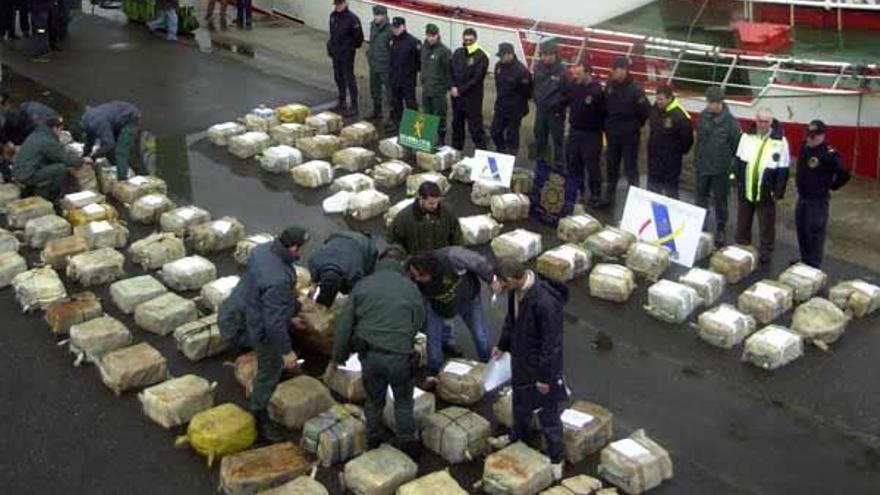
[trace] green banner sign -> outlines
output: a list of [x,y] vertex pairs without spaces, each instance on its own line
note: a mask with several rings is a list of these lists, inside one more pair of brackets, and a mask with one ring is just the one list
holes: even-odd
[[398,143],[402,146],[423,152],[432,153],[436,142],[439,125],[439,117],[409,109],[405,109],[402,118],[399,130]]

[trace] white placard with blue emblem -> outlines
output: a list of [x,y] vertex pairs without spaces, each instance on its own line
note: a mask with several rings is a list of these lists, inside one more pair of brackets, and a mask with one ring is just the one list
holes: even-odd
[[480,150],[476,150],[473,158],[469,159],[473,165],[471,169],[471,180],[500,185],[506,187],[510,187],[516,156]]
[[636,187],[630,187],[628,193],[623,216],[620,224],[621,228],[636,235],[640,241],[664,245],[671,250],[670,259],[677,264],[690,267],[694,264],[706,213],[705,209]]

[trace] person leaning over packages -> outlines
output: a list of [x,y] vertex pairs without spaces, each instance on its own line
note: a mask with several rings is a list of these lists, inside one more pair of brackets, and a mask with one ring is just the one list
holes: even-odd
[[622,162],[630,186],[639,186],[638,154],[641,129],[648,118],[650,105],[641,86],[635,82],[629,72],[630,62],[627,57],[617,57],[614,62],[610,80],[606,86],[607,115],[605,123],[605,131],[607,140],[606,164],[608,185],[603,203],[609,205],[614,204]]
[[452,146],[461,152],[464,148],[465,142],[465,129],[466,125],[476,149],[486,149],[485,131],[483,125],[482,109],[484,92],[484,83],[489,64],[489,55],[477,42],[477,32],[472,28],[468,28],[463,31],[463,46],[455,51],[452,58],[450,69],[451,86],[450,95],[452,99],[453,115],[453,126]]
[[407,32],[405,19],[401,17],[394,17],[392,24],[393,36],[390,43],[391,57],[389,78],[391,91],[391,114],[389,130],[393,132],[399,128],[404,110],[404,106],[409,109],[417,110],[416,88],[420,66],[421,42],[416,38]]
[[3,155],[0,159],[0,171],[5,182],[12,181],[11,167],[16,153],[16,147],[22,145],[25,140],[38,126],[47,125],[50,119],[60,119],[60,114],[49,106],[33,101],[22,102],[17,108],[12,105],[8,95],[4,95],[0,117],[0,145],[3,149]]
[[508,311],[497,346],[491,351],[495,359],[505,352],[509,352],[511,357],[514,427],[508,435],[490,439],[490,445],[496,450],[517,441],[528,442],[533,414],[537,413],[556,481],[561,478],[564,460],[563,431],[558,404],[569,399],[563,373],[563,319],[564,307],[568,300],[568,289],[564,284],[542,277],[515,260],[502,258],[496,265],[496,273],[505,289],[509,290]]
[[509,43],[500,43],[497,55],[500,60],[496,63],[495,70],[496,98],[491,129],[491,136],[498,152],[513,155],[518,155],[520,144],[520,128],[522,120],[529,112],[529,102],[532,92],[532,79],[529,71],[524,64],[517,59],[513,45]]
[[450,68],[452,52],[442,43],[438,26],[429,23],[426,27],[426,37],[422,47],[421,62],[422,112],[439,117],[438,136],[438,142],[441,146],[446,143],[447,123],[447,98],[451,86],[450,73]]
[[257,373],[250,399],[250,408],[255,417],[260,435],[267,441],[276,442],[284,438],[283,428],[269,419],[267,408],[284,369],[294,369],[297,365],[295,355],[292,351],[289,327],[291,322],[300,310],[300,302],[293,296],[298,279],[292,264],[299,259],[303,247],[309,240],[309,233],[298,225],[286,228],[274,241],[256,246],[250,256],[246,271],[239,283],[245,314],[245,322],[249,340],[257,353]]
[[329,308],[335,300],[338,293],[349,294],[354,286],[363,278],[371,274],[375,267],[378,255],[378,251],[374,241],[368,234],[352,231],[341,231],[330,234],[323,244],[308,260],[308,266],[313,284],[315,288],[312,296],[317,303]]
[[458,218],[443,202],[441,190],[437,184],[432,182],[424,182],[419,188],[416,199],[413,204],[404,209],[396,216],[389,229],[387,237],[389,243],[401,245],[409,253],[431,250],[453,245],[460,245],[464,243]]
[[536,107],[534,134],[537,158],[550,161],[548,139],[552,140],[553,146],[552,162],[561,162],[564,158],[564,137],[566,113],[566,103],[564,93],[564,89],[569,79],[565,66],[560,59],[558,53],[558,44],[554,39],[541,44],[541,56],[540,63],[536,65],[534,76],[534,90],[533,95]]
[[166,41],[177,41],[178,19],[177,11],[179,4],[179,0],[157,0],[155,5],[157,16],[154,20],[147,22],[147,27],[150,33],[154,33],[157,29],[166,29]]
[[381,5],[374,5],[372,9],[373,15],[373,20],[370,26],[370,39],[367,52],[370,74],[370,88],[373,105],[373,110],[368,119],[376,121],[382,121],[384,117],[383,102],[389,98],[389,87],[388,83],[390,59],[390,43],[392,34],[386,7]]
[[482,282],[489,285],[494,295],[501,292],[501,283],[496,279],[491,262],[478,253],[459,246],[452,246],[435,250],[416,253],[409,260],[408,267],[410,275],[418,285],[428,304],[426,333],[427,337],[427,380],[422,388],[431,389],[436,384],[436,377],[444,362],[444,354],[459,358],[462,354],[456,345],[452,330],[447,322],[459,315],[469,329],[480,361],[488,362],[491,356],[488,324],[482,305]]
[[81,157],[67,148],[60,140],[60,136],[63,130],[63,120],[59,117],[51,117],[45,125],[40,125],[27,137],[15,156],[12,173],[16,180],[28,187],[34,188],[35,193],[53,202],[58,201],[67,188],[69,173],[70,169],[93,165],[91,159]]
[[752,240],[752,226],[753,218],[757,213],[759,225],[759,259],[761,263],[768,263],[771,259],[775,243],[776,202],[782,199],[785,193],[789,174],[790,158],[789,145],[784,135],[781,123],[775,119],[769,109],[764,108],[758,111],[755,121],[750,132],[741,136],[736,155],[737,159],[734,175],[738,180],[739,192],[736,239],[737,244],[750,245]]
[[[92,107],[87,107],[80,121],[80,126],[85,136],[85,142],[83,150],[84,156],[92,156],[96,158],[106,157],[111,164],[116,167],[118,180],[127,180],[130,164],[138,174],[144,173],[138,159],[132,164],[130,160],[141,130],[141,115],[139,110],[132,104],[120,101],[113,101]],[[95,150],[96,143],[100,143],[99,147]]]
[[799,156],[795,179],[798,192],[798,199],[795,212],[797,235],[802,262],[816,268],[821,266],[823,256],[827,222],[829,214],[829,204],[830,192],[838,190],[850,180],[850,173],[845,169],[840,154],[826,142],[826,124],[820,120],[813,120],[807,127],[807,137]]
[[602,133],[607,112],[605,92],[600,82],[593,78],[591,63],[586,58],[573,68],[573,78],[565,85],[565,96],[569,111],[569,136],[566,147],[568,172],[577,182],[581,196],[585,194],[585,175],[588,175],[589,196],[588,205],[592,207],[600,207],[602,199],[602,175],[600,161],[603,144]]
[[679,195],[679,181],[681,173],[683,156],[689,152],[694,142],[693,128],[690,117],[687,112],[680,104],[671,87],[667,85],[659,85],[656,90],[656,100],[650,115],[650,136],[648,146],[648,175],[647,186],[648,190],[677,199]]
[[706,94],[707,107],[701,112],[697,128],[697,138],[694,156],[696,172],[696,205],[708,209],[710,193],[713,198],[716,227],[715,236],[715,245],[720,248],[726,244],[726,227],[729,216],[728,200],[730,185],[729,175],[741,135],[740,126],[725,103],[723,90],[719,87],[714,86],[707,89]]
[[425,311],[421,293],[405,272],[402,262],[406,255],[400,247],[390,246],[383,253],[373,274],[362,279],[355,287],[336,320],[333,361],[344,365],[351,352],[357,352],[362,366],[364,387],[366,394],[365,410],[368,448],[373,449],[381,444],[384,434],[382,418],[389,386],[394,396],[395,420],[397,432],[397,446],[417,461],[421,449],[417,438],[413,414],[414,372],[418,359],[414,349],[415,336],[424,327]]
[[338,92],[338,104],[331,110],[341,113],[347,117],[357,116],[359,112],[358,107],[358,91],[357,82],[354,72],[354,63],[357,50],[362,46],[364,39],[363,29],[359,18],[349,10],[347,0],[333,0],[334,9],[329,18],[329,26],[330,38],[327,43],[327,52],[333,63],[334,78]]

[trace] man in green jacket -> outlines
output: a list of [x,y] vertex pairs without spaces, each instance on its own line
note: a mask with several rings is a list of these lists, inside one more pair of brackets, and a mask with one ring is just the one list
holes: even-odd
[[82,158],[61,143],[60,136],[63,130],[63,120],[59,117],[52,117],[43,125],[38,126],[25,140],[16,155],[12,171],[16,180],[26,186],[35,188],[35,193],[53,202],[59,199],[65,190],[69,174],[69,170],[92,164],[92,160],[88,158]]
[[443,146],[446,138],[447,106],[447,96],[450,86],[450,64],[452,52],[442,43],[438,26],[429,23],[426,27],[426,39],[422,46],[421,62],[422,108],[424,113],[439,116],[438,143]]
[[370,86],[373,103],[373,112],[368,119],[379,121],[383,120],[383,102],[388,94],[388,86],[390,55],[390,44],[392,33],[387,14],[387,7],[380,5],[373,5],[373,21],[370,27],[370,38],[369,47],[367,52],[370,71]]
[[398,213],[391,225],[387,237],[389,243],[402,245],[407,253],[413,254],[422,251],[428,251],[450,246],[463,244],[463,240],[461,230],[457,216],[442,203],[442,193],[438,185],[432,182],[424,182],[419,188],[415,202]]
[[715,243],[718,248],[726,244],[726,225],[729,217],[728,200],[730,185],[730,175],[741,134],[740,126],[724,102],[724,93],[720,87],[714,86],[707,89],[706,93],[707,107],[701,113],[697,129],[697,141],[695,153],[696,181],[696,205],[708,209],[710,192],[714,199],[716,228]]
[[392,246],[384,251],[373,274],[361,280],[355,287],[337,319],[334,349],[334,363],[345,364],[351,352],[357,352],[361,363],[366,397],[365,411],[368,445],[370,449],[378,447],[382,440],[383,429],[382,418],[389,386],[393,394],[397,432],[397,446],[417,460],[420,451],[413,416],[414,378],[413,374],[414,350],[414,338],[425,324],[425,308],[421,293],[405,272],[402,263],[405,254],[401,248]]

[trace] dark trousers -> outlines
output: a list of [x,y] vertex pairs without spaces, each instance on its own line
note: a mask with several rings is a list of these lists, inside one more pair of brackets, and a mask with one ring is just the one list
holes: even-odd
[[12,168],[13,162],[2,157],[0,157],[0,176],[2,176],[4,182],[8,183],[13,181]]
[[563,429],[558,404],[552,392],[546,395],[539,393],[533,384],[513,386],[513,413],[514,427],[510,438],[512,442],[521,441],[528,443],[530,431],[530,425],[533,415],[536,410],[541,427],[541,431],[547,444],[547,453],[552,463],[558,463],[564,461]]
[[639,187],[638,157],[639,141],[637,136],[635,140],[626,142],[609,142],[607,147],[606,156],[606,176],[608,183],[608,193],[611,197],[615,196],[620,175],[621,161],[623,164],[624,172],[627,177],[629,185]]
[[750,245],[752,240],[752,232],[753,218],[757,213],[759,228],[759,256],[762,261],[768,261],[772,254],[775,243],[776,207],[773,199],[765,199],[756,203],[749,202],[740,195],[738,203],[737,228],[735,241],[739,244]]
[[8,35],[11,39],[15,34],[15,28],[14,24],[15,16],[15,9],[12,0],[2,0],[0,3],[0,39],[1,39]]
[[[558,163],[565,159],[564,150],[564,133],[565,127],[566,111],[556,113],[551,110],[538,108],[536,112],[534,127],[534,135],[536,146],[536,157],[554,163]],[[553,157],[549,156],[549,141],[552,140],[553,148]]]
[[385,353],[376,351],[368,351],[361,354],[364,387],[366,394],[365,411],[367,436],[371,442],[381,441],[384,429],[383,422],[383,411],[386,404],[387,390],[390,385],[394,398],[395,425],[398,439],[402,442],[415,441],[414,403],[413,399],[414,385],[410,356],[406,355]]
[[57,0],[57,8],[53,10],[52,16],[52,27],[54,35],[54,39],[57,41],[66,41],[68,37],[68,27],[70,19],[71,2],[74,0]]
[[59,199],[68,190],[69,170],[64,164],[57,163],[44,166],[39,169],[27,180],[23,181],[25,186],[34,188],[34,193],[48,200],[53,202]]
[[491,126],[491,137],[498,152],[508,154],[514,155],[518,154],[520,143],[520,129],[522,118],[523,118],[521,113],[514,114],[496,109],[493,118]]
[[384,102],[389,99],[389,90],[390,90],[387,71],[374,71],[370,70],[370,92],[374,108],[381,111],[383,107]]
[[277,385],[283,373],[283,353],[274,346],[263,343],[259,343],[255,345],[255,349],[257,356],[257,372],[254,382],[252,392],[250,398],[250,408],[252,412],[260,412],[266,410]]
[[567,145],[567,166],[568,174],[576,180],[581,195],[585,195],[585,175],[586,175],[591,198],[600,198],[602,191],[602,174],[600,163],[602,148],[602,137],[601,132],[591,132],[572,129],[570,132]]
[[703,208],[709,208],[709,198],[711,194],[714,201],[714,208],[717,231],[721,232],[725,231],[729,216],[728,198],[730,187],[730,182],[726,173],[711,175],[698,175],[696,179],[696,205]]
[[453,111],[452,134],[452,146],[459,150],[463,150],[465,143],[465,127],[466,125],[476,149],[486,149],[486,142],[485,131],[483,127],[482,106],[482,94],[458,97],[452,100]]
[[795,210],[796,226],[801,262],[819,269],[823,258],[827,223],[829,212],[829,202],[828,198],[818,199],[799,198]]
[[436,95],[428,95],[423,92],[422,99],[422,112],[429,114],[439,116],[438,137],[438,141],[440,145],[445,145],[447,129],[447,117],[448,107],[446,94]]
[[37,57],[48,54],[50,50],[50,12],[48,8],[42,8],[31,9],[30,13],[33,31],[31,43],[32,43],[32,56]]
[[[30,9],[27,0],[12,0],[12,4],[18,15],[18,24],[23,36],[27,36],[31,33],[32,25],[30,18]],[[14,26],[14,13],[10,24]]]
[[252,0],[237,0],[236,4],[237,12],[236,24],[240,27],[246,25],[250,26],[252,23]]
[[653,171],[649,170],[647,180],[647,189],[653,192],[664,195],[675,199],[679,199],[679,184],[681,169],[681,158],[679,157],[677,163],[677,167],[673,164],[665,163],[666,166],[671,165],[668,170]]
[[354,71],[355,56],[352,54],[347,56],[333,58],[333,64],[334,78],[338,92],[338,100],[341,105],[345,105],[346,101],[346,94],[350,99],[351,107],[356,109],[358,102],[358,89]]
[[404,110],[404,106],[409,109],[418,110],[418,103],[416,97],[416,81],[392,84],[390,88],[391,106],[391,111],[390,118],[395,127],[398,128],[400,124]]

